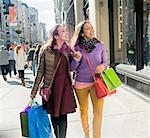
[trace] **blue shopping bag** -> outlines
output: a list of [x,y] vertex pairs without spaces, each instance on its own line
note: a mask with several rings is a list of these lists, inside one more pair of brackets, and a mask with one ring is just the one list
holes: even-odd
[[31,106],[33,107],[28,111],[28,120],[29,134],[29,138],[51,138],[52,136],[52,132],[50,123],[47,112],[44,110],[43,110],[42,106],[40,106],[37,102],[35,106]]

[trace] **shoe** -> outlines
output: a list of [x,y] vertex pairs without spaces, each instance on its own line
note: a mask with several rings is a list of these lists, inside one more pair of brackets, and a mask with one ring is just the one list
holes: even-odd
[[3,76],[5,82],[6,80],[7,82],[7,80],[6,76]]
[[23,82],[22,85],[25,86],[25,82]]
[[21,78],[22,85],[25,86],[25,82],[23,78]]

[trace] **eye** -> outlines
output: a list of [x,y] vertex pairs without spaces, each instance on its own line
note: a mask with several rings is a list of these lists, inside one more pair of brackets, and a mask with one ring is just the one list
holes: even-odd
[[84,29],[86,30],[91,30],[93,28],[88,27],[86,28]]
[[62,32],[65,32],[65,30],[62,30]]

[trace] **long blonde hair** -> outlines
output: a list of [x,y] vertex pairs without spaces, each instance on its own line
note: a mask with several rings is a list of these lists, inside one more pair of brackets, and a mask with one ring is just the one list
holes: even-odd
[[74,49],[74,47],[76,43],[80,36],[81,32],[82,29],[85,23],[90,23],[90,21],[86,20],[85,21],[81,21],[78,25],[76,25],[74,34],[71,39],[70,41],[70,45],[71,49]]
[[17,56],[18,55],[20,48],[21,50],[21,45],[17,45],[15,48],[15,52]]
[[47,43],[41,47],[39,55],[40,54],[46,49],[49,48],[57,43],[56,42],[56,41],[54,37],[57,35],[58,35],[58,27],[62,25],[60,24],[59,24],[54,27],[49,31],[49,35]]

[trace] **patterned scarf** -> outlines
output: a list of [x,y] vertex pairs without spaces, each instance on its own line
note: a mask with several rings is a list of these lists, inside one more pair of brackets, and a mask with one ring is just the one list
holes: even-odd
[[88,53],[89,53],[96,47],[95,44],[101,42],[95,38],[92,39],[88,41],[84,40],[86,39],[81,38],[80,43],[80,44],[87,52]]

